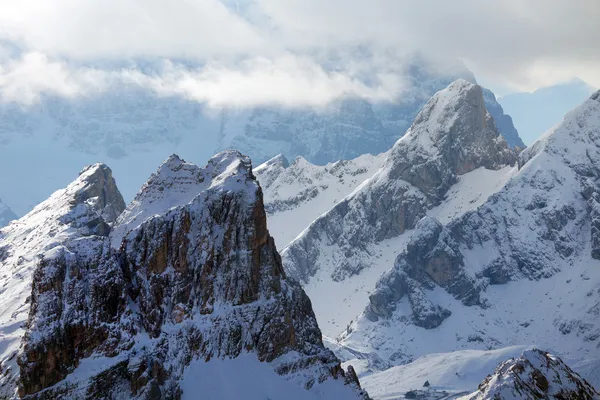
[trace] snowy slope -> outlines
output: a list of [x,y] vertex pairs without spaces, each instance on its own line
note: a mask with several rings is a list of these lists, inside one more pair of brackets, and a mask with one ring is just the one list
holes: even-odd
[[337,399],[342,400],[356,398],[356,394],[349,386],[339,385],[336,381],[328,380],[307,390],[298,383],[274,373],[272,366],[266,363],[261,363],[253,355],[245,354],[233,359],[218,359],[210,362],[198,361],[193,361],[183,374],[181,385],[183,392],[181,400],[193,400],[198,399],[198,394],[202,393],[202,399],[211,400],[236,400],[240,399],[251,400],[279,399],[300,400],[330,400]]
[[445,391],[452,394],[473,392],[488,374],[492,373],[498,364],[508,359],[519,356],[529,347],[521,346],[513,346],[494,350],[461,350],[449,353],[433,353],[423,356],[408,364],[393,367],[381,372],[369,373],[360,369],[361,365],[359,360],[353,360],[353,364],[361,378],[361,383],[374,399],[378,400],[402,398],[407,391],[423,389],[423,385],[426,381],[430,381],[430,390]]
[[366,154],[355,159],[339,161],[322,166],[312,164],[301,157],[297,157],[290,165],[282,154],[256,167],[254,171],[263,189],[265,208],[267,212],[269,229],[279,246],[283,248],[304,230],[310,222],[314,220],[331,208],[374,174],[382,165],[388,153],[383,153],[377,156]]
[[[514,163],[515,157],[495,128],[492,117],[485,110],[481,88],[460,79],[434,96],[423,109],[405,136],[398,141],[390,151],[382,168],[347,197],[313,223],[283,251],[282,255],[287,272],[302,281],[313,302],[321,327],[326,335],[335,337],[349,324],[368,300],[368,295],[381,275],[393,265],[393,260],[404,248],[407,238],[403,231],[413,228],[418,219],[428,213],[456,215],[475,207],[501,186],[515,170],[508,165]],[[335,302],[330,298],[329,293],[336,293]]]
[[7,225],[11,221],[17,219],[17,215],[6,205],[3,203],[1,199],[0,200],[0,228],[1,228]]
[[544,348],[553,349],[574,360],[584,360],[588,370],[597,370],[600,333],[600,260],[599,245],[600,141],[600,93],[596,93],[582,105],[567,115],[562,123],[521,154],[519,171],[495,194],[479,207],[442,225],[433,218],[423,218],[412,233],[405,252],[399,255],[392,269],[381,278],[364,313],[342,336],[340,343],[363,353],[373,353],[388,363],[401,364],[432,352],[447,352],[463,349],[487,349],[534,343]]

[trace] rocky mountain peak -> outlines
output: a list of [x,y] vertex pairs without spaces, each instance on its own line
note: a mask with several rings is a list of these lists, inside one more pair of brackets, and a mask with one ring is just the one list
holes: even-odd
[[[92,234],[108,234],[110,224],[114,223],[119,215],[125,208],[125,203],[122,196],[117,187],[110,168],[104,164],[98,163],[86,167],[80,172],[79,177],[67,188],[67,192],[72,191],[72,199],[70,203],[73,207],[73,211],[65,215],[62,219],[63,222],[68,223],[76,227],[87,226]],[[97,214],[97,218],[93,218],[90,213]]]
[[388,159],[390,179],[402,179],[416,186],[437,201],[456,180],[456,175],[461,175],[483,166],[488,169],[497,169],[506,165],[513,165],[516,161],[516,154],[508,145],[496,128],[494,121],[486,108],[481,87],[465,80],[459,79],[434,95],[425,105],[407,132],[394,146]]
[[526,351],[518,358],[509,359],[498,366],[493,374],[489,375],[479,386],[478,391],[460,398],[462,400],[527,399],[570,399],[591,400],[599,398],[600,394],[585,380],[576,373],[559,358],[545,351],[534,349]]
[[286,168],[289,166],[289,162],[286,157],[282,154],[280,154],[267,161],[265,164],[269,165],[276,164],[280,165],[281,167]]
[[254,169],[254,171],[260,178],[260,182],[263,190],[270,187],[273,183],[280,175],[282,171],[289,167],[289,162],[282,153],[270,159]]
[[222,180],[231,174],[242,175],[253,178],[251,161],[249,157],[240,153],[238,150],[225,150],[212,157],[208,162],[206,169],[212,173],[213,178],[223,174]]
[[[26,323],[32,310],[32,284],[36,279],[42,287],[57,289],[59,281],[43,280],[40,271],[50,271],[53,267],[47,260],[61,255],[65,257],[73,256],[73,262],[101,252],[103,243],[119,215],[125,209],[125,204],[113,178],[110,168],[103,164],[95,164],[84,168],[76,179],[65,188],[57,191],[26,215],[0,230],[0,268],[3,272],[0,281],[4,289],[2,296],[10,301],[1,302],[0,329],[5,333],[0,353],[0,365],[4,373],[0,379],[0,396],[12,396],[20,375],[20,369],[17,364],[21,341],[26,333]],[[80,257],[75,257],[74,253],[79,253]]]
[[[346,343],[385,343],[386,350],[377,349],[387,357],[398,359],[397,353],[414,357],[423,354],[413,349],[432,345],[421,338],[425,328],[444,338],[457,337],[438,346],[436,351],[452,351],[464,345],[459,338],[466,337],[471,346],[492,348],[522,343],[523,337],[544,347],[561,349],[562,353],[575,358],[596,357],[600,330],[598,315],[598,294],[600,245],[600,93],[567,114],[562,122],[520,155],[520,167],[504,185],[479,206],[441,224],[428,216],[416,225],[404,250],[397,255],[393,269],[384,274],[370,298],[371,303],[343,339]],[[464,321],[465,315],[469,315],[467,330]]]
[[172,155],[164,162],[158,168],[145,183],[133,200],[119,218],[118,223],[111,235],[113,246],[118,247],[125,234],[137,226],[147,218],[153,215],[161,214],[171,209],[188,203],[201,192],[206,190],[212,186],[220,187],[224,190],[237,190],[236,186],[244,186],[248,180],[253,180],[252,167],[249,158],[234,150],[226,150],[212,157],[204,168],[185,161],[176,155]]
[[[321,334],[308,297],[297,283],[286,278],[277,249],[268,231],[260,186],[253,176],[250,160],[238,152],[228,151],[214,156],[204,169],[172,156],[159,167],[114,225],[109,224],[110,236],[90,235],[48,246],[28,255],[36,259],[29,277],[30,306],[26,322],[17,335],[22,346],[13,365],[19,395],[37,399],[62,397],[69,398],[152,398],[179,399],[187,386],[209,388],[214,382],[200,378],[186,384],[187,368],[199,368],[211,361],[248,359],[269,364],[274,379],[324,395],[330,390],[344,398],[366,398],[353,371],[343,371],[337,358],[322,345]],[[73,185],[90,190],[103,168],[99,166],[85,170]],[[236,374],[252,374],[241,360]],[[11,252],[20,252],[20,243],[14,243]],[[14,388],[14,380],[3,387],[9,391]],[[7,268],[20,261],[10,258]]]

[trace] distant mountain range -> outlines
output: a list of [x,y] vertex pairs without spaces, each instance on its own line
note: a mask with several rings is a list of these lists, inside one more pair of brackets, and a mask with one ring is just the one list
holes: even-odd
[[497,99],[507,113],[512,117],[513,122],[525,144],[531,144],[544,133],[555,125],[559,123],[565,114],[580,104],[597,89],[579,79],[574,79],[569,82],[548,87],[538,89],[531,93],[526,92],[510,94]]
[[[317,165],[302,157],[277,156],[254,168],[250,158],[233,149],[219,152],[202,168],[173,154],[161,164],[127,205],[108,166],[100,162],[85,167],[71,184],[55,192],[25,216],[0,229],[0,397],[8,399],[149,399],[192,400],[200,394],[210,399],[375,400],[396,398],[481,400],[536,399],[598,399],[600,361],[597,351],[600,331],[600,91],[593,94],[544,137],[522,151],[510,145],[491,112],[489,92],[469,80],[457,79],[428,99],[402,137],[381,154]],[[120,155],[131,174],[139,166],[130,155]],[[35,135],[19,143],[32,144]]]
[[[7,172],[0,175],[0,197],[19,215],[23,215],[56,190],[67,185],[74,178],[73,171],[79,170],[85,165],[100,161],[109,161],[125,199],[130,200],[157,165],[171,153],[176,153],[193,162],[201,163],[220,150],[232,148],[249,155],[256,165],[281,153],[291,161],[299,156],[314,164],[321,165],[367,154],[377,155],[388,150],[405,132],[421,108],[433,94],[459,77],[475,82],[473,74],[463,66],[447,73],[431,68],[425,59],[415,58],[405,72],[408,87],[394,103],[378,103],[357,99],[342,99],[322,109],[292,109],[277,107],[258,107],[239,110],[207,110],[200,104],[182,98],[158,96],[154,93],[132,85],[117,88],[107,93],[72,99],[46,95],[42,97],[39,104],[24,107],[9,103],[0,102],[0,170]],[[485,101],[500,131],[513,147],[523,145],[514,127],[491,92],[485,90]],[[36,185],[29,184],[35,178]]]

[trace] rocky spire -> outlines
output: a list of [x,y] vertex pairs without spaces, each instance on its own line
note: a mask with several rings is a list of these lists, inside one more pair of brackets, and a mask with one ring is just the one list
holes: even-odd
[[[18,363],[21,371],[19,393],[37,398],[68,396],[79,398],[112,398],[118,392],[130,398],[152,398],[179,399],[182,393],[180,383],[188,364],[216,359],[235,359],[245,353],[253,354],[258,361],[271,363],[275,377],[279,374],[307,389],[321,391],[320,383],[332,380],[350,398],[365,398],[354,373],[343,371],[337,358],[323,346],[310,301],[300,286],[286,277],[274,242],[268,233],[261,189],[254,177],[249,159],[237,152],[227,151],[214,156],[203,169],[172,156],[160,166],[119,219],[110,237],[92,236],[78,242],[78,246],[45,253],[37,265],[32,284],[31,307]],[[102,358],[102,367],[79,379],[68,378],[69,374],[79,371],[85,358],[88,363]]]
[[401,179],[417,187],[434,202],[439,202],[450,186],[456,181],[456,177],[480,167],[495,169],[516,163],[516,153],[511,150],[504,139],[497,130],[493,119],[486,109],[481,87],[464,80],[457,80],[445,89],[435,94],[418,115],[409,130],[394,146],[388,159],[389,179],[394,180]]
[[0,379],[0,395],[12,396],[20,374],[20,369],[16,363],[20,340],[27,334],[24,328],[29,313],[34,314],[40,306],[32,301],[32,282],[36,281],[41,290],[60,289],[59,280],[41,280],[43,271],[50,272],[51,267],[44,268],[48,260],[59,254],[69,257],[77,253],[84,257],[90,257],[102,249],[97,245],[105,239],[116,219],[125,207],[123,199],[117,188],[110,169],[105,164],[95,164],[85,168],[75,180],[65,188],[57,191],[48,199],[37,206],[27,215],[0,230],[0,282],[5,289],[2,294],[0,324],[0,328],[5,334],[2,339],[3,345],[0,351],[1,368],[5,372]]

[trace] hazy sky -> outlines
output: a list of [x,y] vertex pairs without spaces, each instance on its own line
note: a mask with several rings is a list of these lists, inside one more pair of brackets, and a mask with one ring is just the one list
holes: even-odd
[[[402,78],[403,56],[416,50],[444,59],[460,59],[473,71],[480,82],[500,92],[525,91],[578,77],[600,88],[600,1],[594,0],[192,0],[0,0],[0,96],[26,104],[35,102],[40,93],[49,92],[67,96],[79,96],[110,89],[115,83],[142,85],[167,95],[182,95],[217,106],[228,104],[248,105],[270,103],[289,105],[323,105],[345,94],[379,100],[394,99],[406,86]],[[141,60],[152,61],[153,69],[137,67]],[[369,57],[364,56],[363,49],[369,49]]]

